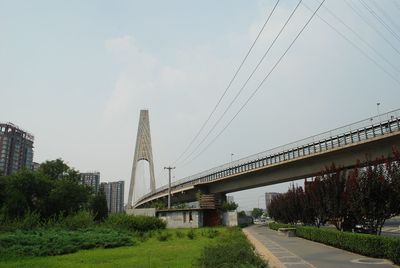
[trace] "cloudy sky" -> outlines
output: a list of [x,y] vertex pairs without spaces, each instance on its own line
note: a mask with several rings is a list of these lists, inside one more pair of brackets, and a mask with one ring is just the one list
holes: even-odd
[[[128,189],[140,109],[149,109],[157,187],[167,183],[167,173],[163,171],[163,167],[174,163],[196,134],[223,92],[276,2],[272,0],[170,1],[12,1],[0,0],[0,121],[15,123],[35,135],[35,161],[40,162],[61,157],[72,166],[82,171],[99,170],[103,181],[125,180]],[[380,113],[399,108],[400,90],[400,1],[396,0],[327,0],[317,14],[334,27],[336,31],[316,16],[265,83],[220,137],[196,159],[177,162],[173,181],[215,166],[237,159],[377,114],[376,102],[380,102]],[[217,127],[199,148],[199,153],[232,118],[289,45],[311,14],[306,6],[314,10],[321,0],[304,0],[260,67]],[[293,0],[281,0],[248,59],[209,123],[196,142],[200,142],[237,93],[298,2]],[[249,190],[233,194],[241,208],[249,209],[264,202],[263,193],[267,191],[286,191],[287,184]],[[148,174],[145,163],[140,163],[137,196],[149,190]]]

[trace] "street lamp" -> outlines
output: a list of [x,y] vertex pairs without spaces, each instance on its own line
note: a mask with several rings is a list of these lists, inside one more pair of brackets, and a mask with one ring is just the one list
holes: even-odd
[[379,102],[377,102],[376,104],[377,106],[377,110],[378,118],[380,121],[380,112],[379,107],[381,103]]

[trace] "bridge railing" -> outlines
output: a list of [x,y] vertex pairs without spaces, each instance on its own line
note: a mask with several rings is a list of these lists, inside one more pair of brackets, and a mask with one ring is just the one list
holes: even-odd
[[[347,145],[390,133],[400,131],[400,108],[386,113],[382,114],[340,127],[315,135],[268,150],[231,162],[225,164],[185,178],[172,183],[171,186],[174,190],[196,184],[206,183],[211,181],[220,179],[229,176],[274,164],[313,154],[322,152]],[[151,196],[168,190],[168,185],[165,185],[143,196],[137,202],[137,203]]]

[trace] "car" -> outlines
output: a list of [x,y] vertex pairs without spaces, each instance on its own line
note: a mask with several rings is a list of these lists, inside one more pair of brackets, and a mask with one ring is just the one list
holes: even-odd
[[371,228],[368,226],[361,224],[356,224],[354,227],[353,232],[357,233],[374,234],[377,232],[372,228]]

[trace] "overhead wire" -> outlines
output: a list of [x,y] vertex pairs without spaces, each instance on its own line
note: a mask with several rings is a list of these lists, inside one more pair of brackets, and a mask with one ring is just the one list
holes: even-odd
[[189,144],[179,156],[173,163],[175,164],[183,157],[193,144],[195,141],[199,136],[207,124],[208,123],[223,99],[242,68],[245,62],[253,49],[253,48],[261,35],[277,7],[280,0],[277,0],[262,27],[258,33],[255,39],[248,50],[245,56],[242,60],[239,66],[235,72],[233,76],[229,82],[223,93],[218,100],[216,104],[207,118],[200,128],[196,135],[194,137]]
[[400,37],[377,13],[363,0],[359,0],[362,5],[367,9],[369,13],[373,15],[381,24],[382,25],[399,41],[400,41]]
[[386,12],[384,8],[382,8],[376,1],[371,3],[375,4],[374,5],[383,15],[392,25],[393,26],[399,31],[400,31],[400,25],[397,24],[390,15]]
[[258,91],[273,72],[288,52],[304,31],[311,21],[315,16],[325,1],[326,0],[322,0],[321,2],[310,17],[290,44],[271,69],[260,83],[246,100],[245,102],[232,118],[210,143],[208,143],[206,147],[198,154],[192,159],[189,161],[192,161],[196,159],[212,145],[229,126],[245,107]]
[[[359,46],[354,42],[352,41],[336,28],[321,16],[322,15],[317,14],[316,16],[320,19],[338,34],[344,39],[348,42],[360,52],[367,58],[371,61],[384,72],[388,75],[398,83],[400,84],[400,80],[399,80],[395,77],[387,70],[367,53]],[[400,74],[400,72],[399,68],[392,63],[370,44],[359,34],[352,28],[348,25],[339,17],[325,5],[324,8],[326,10],[336,19],[340,22],[348,29],[354,34],[365,44],[372,50],[388,64],[396,71]],[[307,8],[308,10],[312,11],[310,7],[303,3],[303,6]]]
[[292,11],[290,15],[268,48],[261,58],[258,62],[256,66],[251,73],[235,96],[221,115],[211,128],[196,147],[193,149],[191,153],[187,155],[187,157],[181,162],[184,162],[194,154],[197,150],[206,140],[224,117],[231,107],[235,102],[242,92],[247,85],[250,80],[258,69],[270,51],[292,18],[295,13],[302,2],[302,0],[300,0]]
[[391,41],[390,41],[368,20],[364,17],[360,10],[358,10],[356,6],[353,6],[353,3],[348,1],[349,0],[344,0],[344,1],[357,16],[358,16],[372,29],[394,50],[396,51],[398,55],[400,55],[400,51],[397,47],[393,45]]

